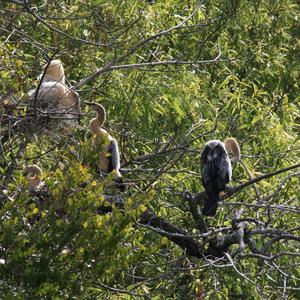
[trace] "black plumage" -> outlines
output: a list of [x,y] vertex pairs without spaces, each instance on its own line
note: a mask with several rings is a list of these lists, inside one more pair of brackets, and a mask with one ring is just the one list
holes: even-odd
[[213,140],[206,143],[201,155],[201,168],[202,180],[205,190],[207,194],[207,200],[205,204],[203,209],[202,214],[206,216],[215,216],[218,204],[220,200],[219,193],[226,189],[226,184],[230,181],[232,173],[232,168],[230,160],[228,154],[224,145],[221,141],[217,140]]
[[108,147],[107,148],[107,152],[110,154],[108,158],[108,173],[110,173],[115,170],[116,170],[118,176],[115,178],[114,179],[115,182],[120,191],[123,192],[125,191],[125,186],[123,182],[123,180],[120,174],[119,173],[120,165],[118,145],[115,139],[113,137]]

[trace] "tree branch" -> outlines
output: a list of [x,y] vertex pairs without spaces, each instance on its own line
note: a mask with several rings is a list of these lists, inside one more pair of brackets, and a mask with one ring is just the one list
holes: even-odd
[[[260,181],[274,176],[291,170],[300,167],[300,162],[296,164],[292,165],[282,169],[272,172],[263,175],[250,180],[235,187],[231,187],[226,193],[223,199],[229,198],[230,197],[237,192],[255,183]],[[202,203],[206,200],[207,196],[205,190],[204,192],[196,193],[194,196],[196,200],[197,200],[199,204]]]
[[191,212],[193,217],[196,222],[197,228],[198,228],[200,232],[207,233],[208,231],[206,224],[202,215],[199,209],[199,206],[197,202],[193,196],[190,192],[184,192],[184,196],[187,201],[188,201],[190,209]]
[[168,239],[172,241],[185,250],[188,255],[194,256],[199,258],[203,258],[203,246],[197,241],[191,237],[187,236],[187,232],[186,232],[172,224],[157,216],[153,213],[147,210],[140,216],[138,223],[145,225],[149,225],[154,228],[163,229],[160,232],[161,235],[168,237]]
[[35,18],[38,20],[49,29],[58,33],[74,41],[76,41],[91,45],[98,46],[112,47],[112,45],[111,44],[99,43],[86,40],[74,37],[59,29],[51,25],[44,21],[44,19],[37,14],[38,11],[36,7],[32,8],[25,5],[26,10]]
[[219,53],[215,58],[206,60],[194,61],[181,61],[177,60],[163,61],[152,62],[142,63],[129,64],[119,65],[114,65],[114,61],[104,67],[98,70],[72,87],[73,91],[74,89],[76,90],[85,85],[92,82],[93,81],[100,75],[107,72],[111,72],[115,70],[128,69],[133,69],[149,67],[161,66],[178,65],[200,65],[214,63],[221,61],[219,60],[221,54]]
[[123,55],[115,59],[110,63],[102,68],[97,70],[92,74],[86,78],[82,80],[77,84],[73,86],[73,89],[78,89],[83,86],[94,81],[101,74],[115,70],[122,69],[136,68],[150,66],[150,67],[158,65],[165,65],[194,64],[198,64],[211,63],[216,61],[216,59],[218,60],[221,54],[220,50],[219,48],[219,53],[215,59],[207,61],[198,61],[192,62],[184,61],[178,62],[180,61],[166,61],[160,62],[146,63],[123,65],[116,65],[122,62],[127,58],[134,54],[137,50],[151,41],[159,37],[166,35],[175,30],[184,28],[184,24],[193,17],[202,6],[202,2],[198,4],[196,8],[191,14],[178,24],[168,29],[164,30],[145,39],[138,43],[130,49]]

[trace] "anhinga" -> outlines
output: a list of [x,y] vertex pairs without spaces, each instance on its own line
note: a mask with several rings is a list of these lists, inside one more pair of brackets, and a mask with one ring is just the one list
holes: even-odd
[[[227,182],[228,184],[231,179],[232,173],[232,165],[236,164],[240,157],[240,149],[238,144],[236,140],[232,138],[228,138],[224,143],[218,140],[212,140],[206,143],[201,155],[201,168],[202,180],[205,190],[207,194],[207,200],[205,204],[203,209],[202,214],[206,216],[215,216],[218,204],[220,200],[220,192],[225,191]],[[227,151],[232,151],[232,158],[230,159]]]
[[23,173],[26,177],[29,183],[29,189],[32,191],[37,191],[41,190],[45,183],[42,180],[42,170],[39,166],[35,165],[30,165],[26,167],[25,168]]
[[30,165],[26,167],[25,168],[23,173],[27,180],[28,179],[30,196],[32,197],[32,202],[30,203],[35,203],[36,206],[39,210],[37,215],[32,219],[29,220],[31,224],[35,221],[39,220],[41,216],[41,210],[44,209],[50,205],[53,201],[52,200],[52,196],[48,188],[48,187],[42,179],[43,174],[42,170],[39,166],[34,164],[35,165]]
[[65,75],[64,68],[61,61],[58,59],[54,59],[56,60],[52,60],[49,64],[45,64],[42,68],[44,71],[39,75],[38,79],[42,79],[43,77],[43,83],[46,82],[51,82],[55,81],[60,83],[64,85],[65,83]]
[[66,116],[60,115],[60,117],[64,117],[68,119],[74,118],[74,116],[68,114],[72,108],[76,113],[80,113],[80,108],[79,103],[80,101],[78,93],[68,88],[65,84],[65,74],[63,66],[60,60],[56,59],[51,61],[50,63],[43,66],[43,73],[39,75],[38,79],[42,81],[38,89],[32,90],[29,93],[30,99],[33,100],[36,98],[39,109],[40,108],[49,110],[50,113],[52,109],[57,110],[62,114],[66,114]]
[[94,135],[94,143],[99,145],[99,141],[105,143],[106,140],[109,143],[100,154],[100,158],[98,164],[99,168],[104,174],[108,174],[115,171],[114,180],[121,192],[125,191],[125,185],[123,184],[122,177],[120,171],[120,158],[118,146],[117,141],[102,127],[106,119],[106,112],[104,108],[101,104],[96,103],[84,102],[89,105],[97,112],[97,116],[90,121],[90,128]]

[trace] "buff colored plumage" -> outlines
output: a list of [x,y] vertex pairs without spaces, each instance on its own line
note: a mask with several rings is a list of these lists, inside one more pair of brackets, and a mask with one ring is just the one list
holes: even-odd
[[24,170],[24,174],[29,183],[29,186],[30,190],[38,191],[40,189],[44,186],[44,182],[42,180],[42,170],[39,166],[35,165],[28,165]]
[[96,144],[100,141],[105,143],[106,142],[108,143],[100,154],[100,158],[98,164],[100,170],[106,174],[108,174],[114,171],[115,173],[115,180],[118,184],[119,190],[124,191],[126,186],[122,182],[122,177],[120,171],[120,159],[118,145],[116,140],[102,127],[106,119],[106,112],[104,108],[101,104],[93,103],[86,103],[89,105],[97,112],[97,116],[90,121],[90,128],[94,135],[94,143]]

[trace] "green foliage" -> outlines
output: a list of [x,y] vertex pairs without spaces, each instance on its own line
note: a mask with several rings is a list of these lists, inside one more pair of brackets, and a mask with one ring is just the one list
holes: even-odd
[[[180,247],[158,232],[137,223],[142,212],[148,208],[208,246],[208,241],[197,230],[187,204],[179,195],[184,190],[203,192],[199,170],[199,156],[206,140],[236,137],[241,145],[244,166],[240,164],[234,169],[232,186],[250,180],[248,172],[255,177],[299,162],[299,59],[300,47],[298,27],[299,5],[295,0],[273,1],[205,1],[193,16],[198,3],[191,1],[101,1],[30,1],[27,7],[8,1],[0,6],[1,27],[0,48],[0,98],[1,136],[8,136],[0,142],[1,207],[0,244],[0,293],[4,299],[186,299],[195,299],[199,280],[204,292],[204,299],[297,299],[299,295],[299,262],[296,255],[279,255],[276,259],[264,262],[247,248],[235,261],[235,269],[226,259],[208,260],[187,256]],[[41,73],[41,66],[53,56],[59,56],[63,62],[69,84],[74,86],[97,70],[112,64],[116,68],[105,71],[79,89],[81,100],[102,103],[108,112],[105,126],[119,142],[124,180],[129,186],[122,196],[112,183],[112,175],[101,181],[96,161],[104,145],[93,146],[88,124],[91,115],[82,103],[81,126],[68,126],[65,133],[45,128],[40,132],[25,127],[18,131],[13,126],[27,114],[28,91],[38,84],[36,77]],[[241,191],[227,201],[231,203],[264,204],[298,207],[299,173],[289,173],[271,177]],[[258,219],[261,223],[247,223],[248,230],[259,230],[262,223],[271,225],[273,229],[294,234],[299,223],[297,211],[244,207],[243,218]],[[22,174],[24,165],[38,163],[44,171],[43,177],[51,194],[51,202],[41,208],[29,190],[27,181]],[[216,218],[207,221],[211,230],[230,227],[241,206],[220,205]],[[299,252],[299,240],[279,240],[266,253],[272,255],[287,252]],[[124,211],[113,205],[110,213],[97,214],[97,208],[112,206],[104,195],[120,197],[125,201]],[[267,234],[255,241],[259,249],[273,237]],[[18,107],[10,111],[3,107],[11,102]],[[217,58],[213,63],[196,63]],[[173,28],[187,18],[180,28]]]

